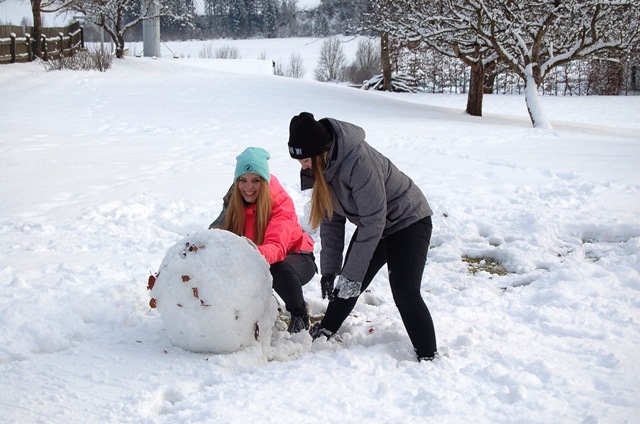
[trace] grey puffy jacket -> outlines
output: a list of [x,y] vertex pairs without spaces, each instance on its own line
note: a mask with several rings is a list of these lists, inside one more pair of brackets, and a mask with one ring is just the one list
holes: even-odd
[[[363,281],[367,269],[373,254],[381,238],[394,233],[428,216],[432,215],[432,211],[424,195],[411,179],[397,168],[391,161],[368,144],[365,140],[365,133],[363,129],[353,124],[329,118],[325,118],[321,120],[329,123],[335,132],[334,141],[328,155],[329,159],[324,175],[332,193],[333,201],[333,219],[324,218],[320,227],[321,247],[321,274],[340,274],[351,281]],[[342,267],[346,218],[357,226],[357,233],[346,263]]]

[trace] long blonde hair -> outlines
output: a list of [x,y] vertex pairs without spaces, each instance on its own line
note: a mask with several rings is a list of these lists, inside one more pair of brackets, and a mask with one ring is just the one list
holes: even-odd
[[319,227],[325,215],[330,219],[333,217],[333,205],[331,192],[324,176],[324,171],[327,165],[327,159],[328,151],[312,158],[313,188],[309,221],[312,228],[315,229]]
[[[272,199],[269,186],[266,180],[261,177],[261,185],[260,192],[255,202],[256,210],[256,215],[254,231],[256,240],[252,240],[255,244],[260,245],[264,243],[264,239],[267,226],[271,218],[272,206]],[[239,188],[237,180],[229,200],[223,225],[220,228],[230,231],[240,236],[244,236],[245,214],[245,202]]]

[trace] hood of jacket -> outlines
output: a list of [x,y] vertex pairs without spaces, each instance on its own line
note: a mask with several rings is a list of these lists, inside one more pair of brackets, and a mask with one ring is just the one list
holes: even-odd
[[[324,118],[320,120],[325,121],[329,123],[334,132],[334,141],[329,151],[328,159],[328,163],[324,173],[326,179],[329,183],[333,179],[341,164],[357,147],[365,141],[366,135],[364,129],[352,123],[341,121],[331,118]],[[340,143],[336,142],[339,138]]]

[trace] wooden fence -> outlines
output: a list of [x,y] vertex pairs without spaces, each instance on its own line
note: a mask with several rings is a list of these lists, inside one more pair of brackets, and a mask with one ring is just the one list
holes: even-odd
[[[42,59],[46,61],[50,59],[54,59],[72,56],[80,50],[84,48],[84,37],[83,30],[79,22],[75,22],[66,27],[43,27],[40,43]],[[0,27],[0,64],[4,64],[20,62],[29,62],[34,60],[34,43],[38,41],[31,36],[34,27],[28,27],[4,25]]]

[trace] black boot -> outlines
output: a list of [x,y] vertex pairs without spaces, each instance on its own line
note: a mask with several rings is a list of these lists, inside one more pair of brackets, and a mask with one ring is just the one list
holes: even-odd
[[323,336],[327,338],[328,339],[332,337],[334,333],[322,327],[323,326],[319,323],[321,322],[316,322],[313,327],[309,330],[309,332],[312,338],[312,340],[315,340],[321,336]]
[[306,313],[303,315],[292,315],[290,323],[287,330],[291,334],[295,334],[300,332],[300,331],[309,329],[309,317]]
[[418,362],[429,361],[433,361],[438,355],[437,351],[429,355],[423,355],[421,356],[417,354],[417,350],[416,353],[418,357]]

